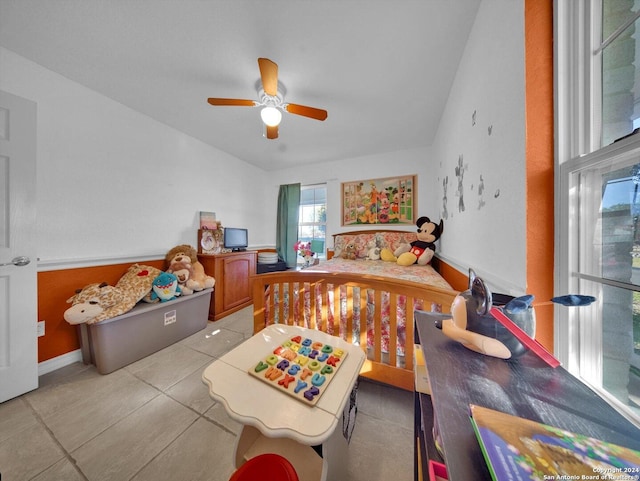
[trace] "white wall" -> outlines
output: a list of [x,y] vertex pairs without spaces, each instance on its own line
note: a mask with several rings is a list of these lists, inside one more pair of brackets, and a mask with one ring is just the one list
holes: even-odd
[[196,247],[199,210],[215,211],[224,225],[249,227],[252,244],[272,243],[274,228],[257,207],[265,188],[263,171],[154,120],[44,68],[4,48],[0,48],[0,89],[38,103],[37,206],[38,255],[41,267],[86,261],[94,265],[96,260],[162,255],[176,244],[188,243]]
[[[445,229],[437,249],[439,255],[464,273],[471,267],[486,280],[493,289],[517,295],[526,292],[526,235],[525,216],[526,184],[525,147],[524,2],[511,0],[483,0],[480,7],[443,114],[434,145],[430,148],[381,154],[306,167],[285,169],[269,173],[271,180],[266,196],[271,204],[276,205],[278,185],[297,182],[308,184],[326,182],[328,189],[327,235],[353,228],[340,226],[340,182],[418,173],[418,215],[426,215],[435,220],[444,219]],[[462,179],[459,187],[456,171],[460,158],[462,162]],[[459,206],[461,190],[464,203],[464,212]],[[275,224],[275,208],[269,222]]]
[[[417,216],[425,215],[438,220],[438,211],[437,206],[429,204],[427,192],[430,188],[429,175],[429,166],[432,162],[430,149],[425,148],[378,154],[300,167],[277,170],[269,173],[269,189],[266,193],[269,202],[273,207],[270,221],[274,226],[276,222],[276,208],[279,185],[299,182],[304,185],[327,183],[327,248],[332,246],[331,235],[339,232],[371,228],[376,226],[367,225],[342,227],[341,222],[341,182],[418,174],[417,190],[418,204]],[[416,226],[397,226],[397,229],[414,230]]]
[[[523,1],[508,0],[483,0],[461,61],[433,147],[381,154],[270,172],[264,172],[64,78],[0,47],[0,89],[38,102],[38,234],[41,265],[70,260],[162,254],[172,246],[184,242],[195,244],[198,210],[214,210],[226,226],[248,226],[251,246],[273,246],[275,242],[276,209],[278,185],[296,182],[304,184],[328,183],[328,235],[350,229],[340,226],[340,182],[409,174],[418,174],[418,214],[445,220],[445,230],[438,246],[438,253],[464,273],[471,266],[501,292],[526,293],[524,15]],[[458,181],[455,171],[461,156],[464,172],[462,187],[465,211],[458,209]],[[448,179],[445,204],[444,179]]]
[[[445,221],[445,230],[440,242],[439,253],[463,271],[471,267],[495,287],[517,294],[526,292],[526,215],[524,33],[524,6],[522,1],[504,0],[483,0],[456,75],[433,147],[432,180],[437,183],[427,191],[431,196],[429,203],[437,205],[438,213]],[[462,165],[462,176],[455,174],[460,161]],[[464,211],[460,206],[460,193],[464,202]]]

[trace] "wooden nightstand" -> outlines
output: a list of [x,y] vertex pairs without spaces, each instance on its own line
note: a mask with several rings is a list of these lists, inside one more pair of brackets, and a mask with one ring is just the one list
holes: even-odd
[[240,251],[212,255],[198,254],[198,259],[203,265],[206,273],[215,278],[214,292],[211,299],[209,314],[209,320],[216,321],[236,311],[251,305],[253,301],[251,277],[256,274],[257,251]]

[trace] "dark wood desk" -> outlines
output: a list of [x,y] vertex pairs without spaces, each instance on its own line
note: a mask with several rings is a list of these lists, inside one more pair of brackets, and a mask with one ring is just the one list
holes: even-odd
[[[438,424],[450,481],[492,480],[468,416],[468,405],[472,403],[631,448],[640,451],[640,430],[615,410],[588,387],[561,367],[553,369],[530,352],[511,362],[478,354],[447,338],[424,313],[417,313],[415,320],[417,335],[424,354],[429,375],[432,395],[416,394],[416,426],[427,426],[423,432],[416,432],[426,446],[427,457],[433,449],[433,439],[429,427],[433,422],[430,401]],[[421,459],[426,466],[424,451]]]

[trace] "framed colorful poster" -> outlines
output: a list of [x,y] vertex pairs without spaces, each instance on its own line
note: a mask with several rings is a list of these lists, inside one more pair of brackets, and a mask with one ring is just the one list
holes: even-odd
[[342,183],[342,225],[372,224],[401,225],[414,224],[416,219],[415,214],[416,198],[416,175],[346,182]]

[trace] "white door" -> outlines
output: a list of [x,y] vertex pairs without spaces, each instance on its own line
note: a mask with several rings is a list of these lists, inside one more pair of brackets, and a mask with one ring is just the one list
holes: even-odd
[[0,403],[38,387],[37,334],[37,279],[35,229],[36,143],[36,103],[0,90]]

